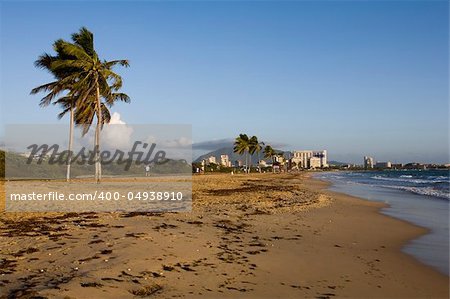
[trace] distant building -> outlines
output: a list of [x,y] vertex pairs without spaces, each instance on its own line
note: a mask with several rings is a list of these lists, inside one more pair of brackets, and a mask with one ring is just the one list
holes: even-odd
[[240,160],[236,160],[234,164],[235,167],[242,167],[243,166],[243,162]]
[[309,159],[313,156],[313,152],[311,151],[294,151],[292,160],[294,161],[299,168],[309,168]]
[[280,155],[276,155],[275,157],[274,155],[274,161],[279,163],[282,164],[283,164],[285,159],[284,158],[284,157]]
[[268,165],[266,161],[262,160],[260,160],[258,164],[260,167],[267,167]]
[[409,163],[403,166],[404,169],[423,169],[423,170],[427,169],[426,165],[425,165],[421,163]]
[[403,168],[403,164],[402,163],[398,163],[394,164],[394,163],[390,166],[394,169],[402,169]]
[[224,154],[222,155],[221,156],[221,163],[219,163],[223,166],[227,167],[231,167],[231,161],[229,160],[229,156],[225,154]]
[[311,151],[308,150],[304,151],[294,151],[293,154],[292,162],[296,163],[296,165],[300,168],[321,168],[328,167],[327,158],[327,152],[326,150],[316,151]]
[[364,158],[364,168],[367,169],[373,169],[374,167],[374,159],[372,157],[366,156]]
[[327,152],[326,150],[323,150],[319,151],[313,151],[313,156],[320,159],[320,167],[323,168],[328,167],[327,158]]
[[388,161],[389,162],[377,162],[375,165],[376,168],[390,168],[392,167],[392,163]]
[[309,160],[309,168],[312,169],[320,168],[322,167],[321,160],[319,157],[311,157]]
[[207,163],[210,164],[212,163],[217,164],[216,159],[216,157],[215,156],[211,156],[207,158]]

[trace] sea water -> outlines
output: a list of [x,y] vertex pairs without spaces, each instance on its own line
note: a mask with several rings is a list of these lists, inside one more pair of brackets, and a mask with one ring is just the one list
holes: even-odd
[[380,201],[389,205],[382,209],[382,213],[404,220],[429,229],[429,233],[411,241],[403,247],[403,251],[415,257],[422,262],[433,267],[444,274],[449,275],[449,219],[450,187],[448,170],[388,170],[384,171],[342,171],[318,173],[315,177],[332,182],[331,190],[352,195],[374,201]]

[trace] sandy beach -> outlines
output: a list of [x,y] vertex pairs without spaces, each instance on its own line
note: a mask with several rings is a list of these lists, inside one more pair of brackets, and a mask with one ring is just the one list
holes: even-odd
[[[427,232],[423,229],[379,213],[381,204],[327,191],[327,184],[300,174],[266,174],[224,175],[199,175],[193,177],[193,212],[156,214],[152,213],[0,213],[0,298],[133,298],[150,296],[156,298],[237,298],[328,298],[337,297],[412,298],[449,298],[449,278],[400,251],[402,246],[409,240]],[[2,205],[5,199],[2,191]]]

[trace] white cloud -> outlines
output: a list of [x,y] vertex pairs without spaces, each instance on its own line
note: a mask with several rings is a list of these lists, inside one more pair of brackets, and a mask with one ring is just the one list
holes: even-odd
[[126,122],[121,119],[121,115],[115,111],[111,116],[110,124],[104,125],[101,136],[101,142],[103,147],[110,149],[128,149],[132,146],[132,142],[131,138],[134,131],[132,127],[126,124]]
[[184,148],[192,146],[192,140],[188,138],[184,137],[181,137],[177,139],[167,140],[161,141],[161,143],[160,145],[165,148]]

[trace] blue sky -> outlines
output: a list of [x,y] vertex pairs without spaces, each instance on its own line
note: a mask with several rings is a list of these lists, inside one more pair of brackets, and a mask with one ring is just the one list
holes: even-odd
[[116,69],[124,78],[124,91],[133,99],[131,104],[119,104],[112,108],[127,123],[167,123],[192,124],[194,142],[203,142],[233,138],[243,132],[257,136],[264,141],[280,145],[285,149],[328,149],[330,159],[362,163],[362,156],[371,155],[377,160],[401,162],[415,161],[449,163],[448,42],[448,1],[442,1],[220,1],[56,2],[3,2],[1,6],[1,125],[12,123],[57,123],[57,108],[38,108],[39,96],[29,96],[32,87],[51,81],[51,75],[33,67],[34,60],[44,52],[51,52],[51,43],[58,38],[70,39],[70,35],[84,25],[94,32],[97,51],[104,59],[130,59],[130,69]]

